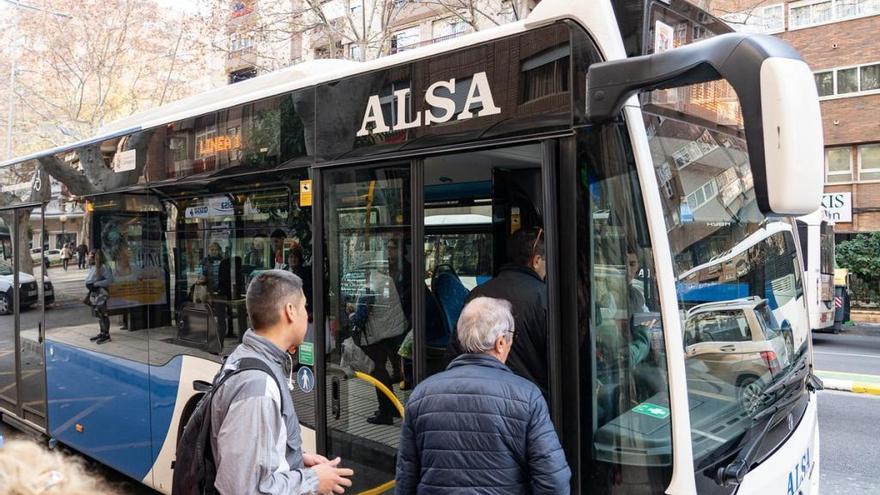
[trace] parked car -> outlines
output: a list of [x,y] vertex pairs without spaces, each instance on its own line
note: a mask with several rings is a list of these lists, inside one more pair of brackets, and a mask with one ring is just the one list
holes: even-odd
[[711,377],[713,381],[725,383],[736,387],[738,401],[745,411],[751,413],[760,406],[760,398],[764,388],[788,365],[791,358],[786,341],[791,338],[789,329],[778,327],[765,299],[750,297],[728,301],[700,304],[688,311],[684,334],[685,343],[686,364]]
[[41,254],[47,258],[50,266],[59,265],[61,264],[61,249],[51,249],[45,250],[45,254],[40,248],[32,248],[30,251],[32,260],[34,265],[39,265],[41,258]]
[[[4,263],[0,263],[0,314],[7,315],[13,312],[13,285],[14,281],[13,272],[10,266]],[[38,301],[39,295],[37,282],[34,276],[23,272],[19,272],[20,294],[20,307],[23,309],[32,306]],[[44,288],[44,298],[45,304],[50,304],[54,302],[54,288],[52,282],[45,278],[43,282]]]

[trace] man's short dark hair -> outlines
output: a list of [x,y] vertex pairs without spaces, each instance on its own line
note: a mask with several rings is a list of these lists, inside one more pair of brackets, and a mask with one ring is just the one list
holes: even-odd
[[544,237],[540,228],[534,227],[519,230],[510,237],[508,241],[508,257],[509,261],[518,265],[528,266],[531,260],[536,254],[545,257],[545,250]]
[[290,301],[291,296],[296,302],[303,296],[303,284],[301,278],[290,272],[282,270],[273,269],[262,272],[251,281],[247,289],[246,300],[246,307],[254,330],[258,331],[272,326],[278,323],[281,307]]
[[272,239],[284,239],[288,236],[287,235],[283,230],[279,229],[275,229],[270,235],[271,240]]

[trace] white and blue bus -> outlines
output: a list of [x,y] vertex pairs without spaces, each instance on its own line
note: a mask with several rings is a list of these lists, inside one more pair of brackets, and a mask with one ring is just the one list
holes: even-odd
[[804,282],[806,290],[808,310],[810,319],[810,326],[813,331],[837,331],[834,322],[835,307],[834,303],[835,289],[834,284],[835,254],[834,222],[827,217],[824,208],[810,214],[798,217],[796,221],[804,264]]
[[[99,320],[83,302],[85,270],[50,269],[56,300],[0,317],[0,410],[5,421],[40,433],[168,494],[177,440],[199,396],[194,382],[211,379],[249,325],[244,296],[249,280],[262,269],[283,268],[303,276],[312,322],[307,343],[296,351],[297,385],[293,391],[306,450],[342,457],[355,471],[353,494],[392,491],[400,419],[379,425],[367,421],[378,406],[374,385],[354,377],[349,368],[365,369],[348,313],[368,286],[376,289],[371,305],[384,316],[409,363],[393,371],[415,384],[443,368],[444,353],[468,290],[499,273],[511,238],[521,228],[540,232],[546,255],[546,397],[572,472],[575,493],[815,494],[818,490],[819,452],[816,388],[800,254],[790,218],[818,209],[822,190],[822,134],[814,76],[795,51],[776,37],[738,34],[685,1],[543,0],[527,19],[370,62],[317,60],[206,93],[109,124],[88,140],[0,163],[1,221],[14,239],[40,230],[45,204],[58,198],[83,210],[82,239],[103,253],[114,278],[109,292],[110,342],[95,343]],[[13,272],[33,272],[30,256],[11,243]],[[393,383],[391,391],[404,403],[410,389]],[[17,302],[24,291],[16,277],[10,296]]]

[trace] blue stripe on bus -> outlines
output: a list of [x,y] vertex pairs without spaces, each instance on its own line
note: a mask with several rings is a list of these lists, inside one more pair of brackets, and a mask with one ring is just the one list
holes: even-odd
[[[137,480],[143,480],[152,467],[167,434],[173,412],[182,361],[180,355],[161,367],[151,367],[145,364],[56,342],[50,341],[45,346],[48,410],[48,429],[51,435],[63,443]],[[153,372],[152,391],[150,385],[150,367]],[[154,407],[150,415],[151,391]],[[76,425],[82,425],[82,432],[77,432]]]
[[[751,296],[751,290],[748,284],[740,283],[688,283],[680,282],[676,284],[676,289],[679,296],[679,300],[684,302],[701,303],[730,301]],[[775,310],[779,307],[771,284],[766,282],[764,297],[770,310]]]

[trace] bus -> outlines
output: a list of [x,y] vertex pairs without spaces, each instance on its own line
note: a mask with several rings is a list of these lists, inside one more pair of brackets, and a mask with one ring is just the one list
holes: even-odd
[[835,289],[834,281],[835,265],[835,247],[834,222],[827,217],[823,208],[815,212],[797,218],[798,235],[804,262],[804,282],[806,289],[810,326],[813,331],[830,331],[836,333],[840,332],[834,324],[834,317],[835,307],[834,303]]
[[[800,255],[791,218],[817,210],[822,192],[822,133],[815,82],[807,64],[780,38],[736,33],[685,1],[542,0],[527,19],[371,61],[315,60],[108,123],[91,139],[0,163],[0,186],[5,193],[0,218],[16,238],[36,230],[54,190],[83,209],[83,239],[104,256],[113,276],[108,305],[111,341],[97,344],[98,319],[83,302],[85,269],[56,279],[56,304],[0,318],[0,410],[5,421],[33,430],[169,494],[177,440],[199,397],[197,381],[210,381],[247,330],[246,284],[263,269],[288,269],[302,277],[311,321],[306,341],[292,357],[297,379],[292,391],[305,450],[340,457],[356,471],[352,494],[393,491],[400,418],[383,425],[369,421],[383,397],[365,360],[351,310],[370,292],[370,314],[382,314],[389,331],[382,341],[408,360],[377,363],[415,385],[441,369],[467,292],[504,268],[511,236],[523,228],[539,232],[546,257],[546,400],[570,465],[574,493],[817,493],[819,476],[817,393]],[[396,400],[405,403],[412,387],[383,383]],[[29,255],[13,245],[13,266],[29,263]],[[717,357],[740,348],[742,360]],[[31,225],[9,219],[25,214]]]

